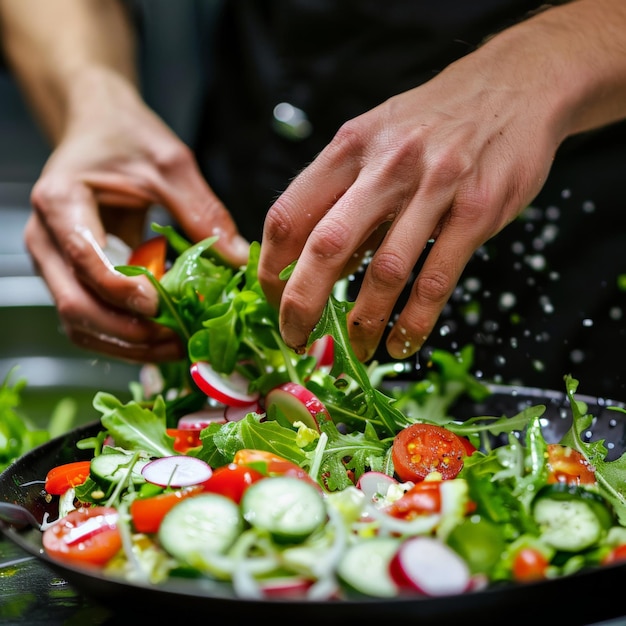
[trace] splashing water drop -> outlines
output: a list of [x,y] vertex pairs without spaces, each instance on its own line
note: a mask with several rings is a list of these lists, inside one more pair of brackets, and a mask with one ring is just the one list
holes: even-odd
[[501,294],[499,302],[499,305],[502,310],[507,310],[512,308],[517,302],[515,294],[510,292],[506,292]]
[[532,365],[535,371],[540,372],[546,371],[545,370],[545,364],[541,361],[537,360],[533,360]]

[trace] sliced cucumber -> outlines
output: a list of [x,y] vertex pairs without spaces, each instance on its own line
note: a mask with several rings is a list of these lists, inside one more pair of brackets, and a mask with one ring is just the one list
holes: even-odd
[[243,521],[237,504],[232,500],[219,494],[205,493],[182,500],[171,509],[164,517],[158,530],[158,539],[163,548],[175,558],[186,564],[204,569],[202,554],[222,554],[231,546],[243,530]]
[[337,571],[341,579],[356,591],[373,597],[396,597],[399,593],[399,588],[393,579],[390,569],[391,563],[400,546],[400,540],[388,537],[377,537],[370,539],[364,540],[354,544],[347,549],[339,563]]
[[92,479],[105,489],[118,482],[124,479],[129,480],[134,484],[141,484],[146,482],[141,472],[143,468],[148,462],[146,459],[136,460],[130,470],[133,456],[122,453],[105,453],[97,456],[92,459],[90,467],[90,472]]
[[278,541],[286,543],[295,543],[305,540],[327,520],[327,513],[322,494],[311,484],[297,478],[285,476],[265,478],[254,483],[247,488],[241,501],[242,515],[251,526],[268,532]]
[[539,492],[533,502],[533,516],[540,528],[542,540],[558,550],[576,552],[584,550],[596,544],[605,534],[613,523],[613,513],[603,497],[589,489],[574,485],[556,483],[545,487]]

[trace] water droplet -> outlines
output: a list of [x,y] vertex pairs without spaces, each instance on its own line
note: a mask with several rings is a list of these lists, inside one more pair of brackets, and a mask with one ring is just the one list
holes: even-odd
[[511,309],[516,303],[516,295],[510,292],[506,292],[501,294],[499,301],[500,309]]
[[579,364],[583,362],[585,358],[585,356],[584,351],[576,349],[578,350],[573,350],[570,354],[570,360],[574,363]]
[[582,323],[583,327],[587,327],[588,328],[593,326],[594,324],[592,319],[586,318],[588,319],[584,319]]

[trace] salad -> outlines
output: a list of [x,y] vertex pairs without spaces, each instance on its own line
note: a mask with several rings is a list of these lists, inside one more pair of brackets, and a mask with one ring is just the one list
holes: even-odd
[[[253,243],[246,267],[230,269],[213,250],[214,237],[192,245],[171,228],[152,225],[158,235],[130,254],[128,264],[116,268],[127,275],[145,274],[160,292],[161,308],[156,321],[176,331],[187,346],[187,357],[176,363],[144,366],[140,380],[131,382],[132,400],[124,404],[112,394],[97,392],[92,403],[101,416],[98,435],[80,440],[78,447],[93,451],[91,460],[55,466],[45,478],[45,491],[59,503],[59,518],[42,523],[43,549],[55,560],[102,569],[108,575],[124,580],[158,585],[173,579],[192,579],[206,588],[229,586],[238,598],[289,598],[341,600],[355,595],[392,598],[409,594],[439,596],[471,592],[491,585],[523,583],[556,577],[626,559],[626,455],[609,461],[604,441],[588,441],[585,434],[594,418],[575,396],[579,382],[570,376],[563,377],[571,409],[571,426],[560,442],[547,442],[542,431],[543,405],[531,406],[512,416],[477,415],[460,421],[454,417],[454,404],[464,395],[478,401],[489,396],[490,388],[471,375],[472,346],[454,354],[436,350],[419,380],[403,380],[401,362],[361,364],[352,353],[345,320],[350,307],[338,283],[303,354],[295,354],[281,341],[276,313],[266,301],[256,276],[260,244]],[[166,261],[168,249],[175,254],[172,262]]]

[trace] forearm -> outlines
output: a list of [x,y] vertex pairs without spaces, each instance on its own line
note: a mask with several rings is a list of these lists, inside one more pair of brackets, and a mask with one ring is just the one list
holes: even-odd
[[[484,49],[496,63],[506,63],[505,69],[521,84],[535,85],[537,99],[544,99],[553,110],[554,122],[561,139],[574,134],[594,129],[626,118],[626,2],[622,0],[576,0],[541,11],[523,22],[495,36],[485,44]],[[512,65],[511,56],[517,57]]]
[[65,129],[68,117],[76,102],[80,101],[89,84],[88,76],[96,70],[113,71],[132,83],[136,83],[133,30],[123,5],[116,0],[0,0],[0,38],[9,64],[43,130],[53,143],[57,144]]

